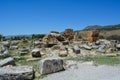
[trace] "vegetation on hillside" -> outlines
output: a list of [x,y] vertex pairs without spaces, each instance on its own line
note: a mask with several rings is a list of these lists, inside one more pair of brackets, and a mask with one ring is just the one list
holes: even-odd
[[120,36],[116,35],[112,35],[106,38],[109,40],[120,40]]
[[106,30],[107,31],[116,30],[120,29],[120,24],[116,25],[114,25],[102,26],[96,25],[92,26],[88,26],[83,30],[100,30],[98,31]]

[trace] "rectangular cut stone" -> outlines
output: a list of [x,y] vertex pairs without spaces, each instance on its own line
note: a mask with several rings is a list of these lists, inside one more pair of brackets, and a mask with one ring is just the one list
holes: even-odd
[[59,58],[45,58],[47,59],[40,60],[38,64],[38,67],[41,74],[47,74],[57,72],[63,70],[64,70],[63,63],[63,59]]
[[9,66],[0,68],[0,80],[33,80],[34,76],[34,74],[33,67],[31,66],[12,66],[8,67]]

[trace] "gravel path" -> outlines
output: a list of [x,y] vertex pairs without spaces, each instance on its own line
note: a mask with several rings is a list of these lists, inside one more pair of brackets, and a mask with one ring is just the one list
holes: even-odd
[[88,62],[84,63],[78,63],[78,65],[77,63],[78,69],[69,69],[64,71],[51,74],[47,75],[47,77],[45,77],[42,79],[39,80],[120,80],[120,75],[119,77],[120,71],[120,65],[112,66],[103,65],[97,66],[93,66],[92,63]]

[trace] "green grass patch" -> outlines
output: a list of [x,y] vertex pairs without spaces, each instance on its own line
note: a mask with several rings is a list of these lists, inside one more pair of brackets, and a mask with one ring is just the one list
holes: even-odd
[[91,61],[92,59],[92,57],[74,57],[70,56],[66,58],[66,60],[70,60],[77,61]]
[[85,62],[88,61],[92,61],[98,64],[103,65],[103,64],[106,65],[111,65],[120,64],[120,56],[114,57],[109,57],[101,55],[93,57],[90,56],[80,57],[67,57],[66,60],[70,60],[79,61]]
[[19,43],[18,46],[20,48],[26,48],[30,45],[27,43]]
[[98,64],[102,64],[111,65],[120,64],[120,57],[111,57],[101,56],[97,56],[99,57],[95,57],[94,56],[93,61]]

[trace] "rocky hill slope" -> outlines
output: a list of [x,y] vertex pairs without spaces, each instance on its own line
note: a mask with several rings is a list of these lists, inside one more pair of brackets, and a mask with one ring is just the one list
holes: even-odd
[[80,33],[78,34],[84,37],[83,34],[87,33],[85,32],[91,30],[96,30],[100,32],[100,36],[101,38],[112,39],[119,39],[120,41],[120,24],[116,25],[114,25],[102,26],[96,25],[92,26],[88,26],[84,29],[80,31],[77,31]]

